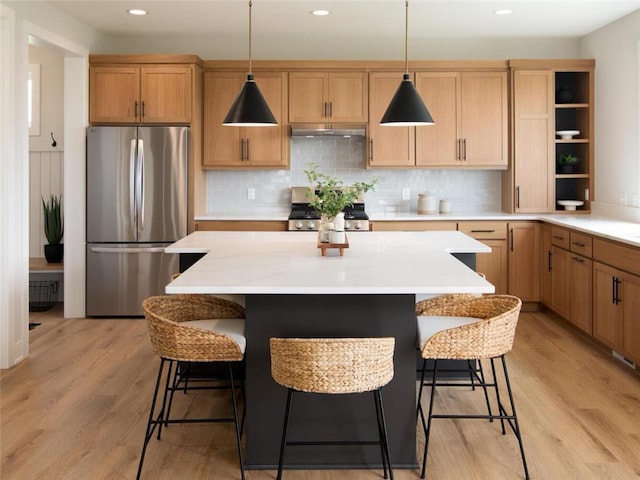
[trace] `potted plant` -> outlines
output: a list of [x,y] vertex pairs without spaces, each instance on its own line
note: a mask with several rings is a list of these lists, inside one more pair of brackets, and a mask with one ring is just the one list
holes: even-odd
[[579,159],[575,156],[569,153],[563,153],[558,156],[557,165],[558,169],[558,173],[562,174],[573,173],[576,165],[579,163]]
[[344,221],[343,212],[345,208],[352,205],[362,193],[372,190],[377,182],[377,178],[373,178],[371,182],[356,182],[350,185],[344,185],[343,182],[317,171],[317,165],[314,163],[309,163],[309,169],[304,171],[308,180],[312,185],[308,190],[309,203],[315,210],[321,214],[321,220],[320,231],[322,241],[328,241],[328,232],[332,230],[344,231]]
[[44,232],[48,242],[44,247],[44,252],[47,262],[52,263],[60,263],[63,258],[63,245],[61,241],[63,237],[63,225],[60,201],[57,196],[51,195],[50,199],[47,203],[42,197],[43,214],[44,218]]

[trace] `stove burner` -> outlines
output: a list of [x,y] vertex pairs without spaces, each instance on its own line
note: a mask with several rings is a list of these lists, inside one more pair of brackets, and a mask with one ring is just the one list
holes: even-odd
[[321,218],[318,212],[314,210],[292,210],[289,217],[290,220],[300,220],[305,219],[316,220]]

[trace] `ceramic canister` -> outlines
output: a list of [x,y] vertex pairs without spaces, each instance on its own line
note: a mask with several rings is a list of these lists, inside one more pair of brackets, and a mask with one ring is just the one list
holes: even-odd
[[452,209],[452,206],[450,201],[448,198],[444,198],[440,200],[439,211],[442,214],[451,213]]
[[437,198],[432,194],[428,193],[418,194],[418,214],[436,214],[438,210],[437,205]]

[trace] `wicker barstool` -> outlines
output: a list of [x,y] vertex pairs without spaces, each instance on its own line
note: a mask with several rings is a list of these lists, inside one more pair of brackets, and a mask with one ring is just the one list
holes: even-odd
[[[235,303],[208,295],[190,295],[166,295],[150,297],[145,300],[142,305],[146,320],[153,352],[161,358],[147,425],[137,476],[140,478],[148,442],[158,427],[157,438],[160,439],[163,426],[173,423],[234,422],[241,476],[245,480],[241,441],[242,424],[239,420],[233,371],[233,365],[243,361],[246,342],[244,335],[245,323],[245,310]],[[214,418],[196,418],[170,419],[170,412],[173,395],[176,390],[231,388],[234,417]],[[180,367],[187,366],[192,362],[222,362],[227,366],[229,386],[222,387],[217,384],[212,386],[179,386],[183,380],[178,371]],[[168,366],[160,410],[155,413],[165,362]],[[176,373],[172,374],[175,365]]]
[[[286,446],[374,444],[380,446],[384,475],[387,479],[387,471],[393,480],[386,423],[382,399],[381,388],[389,383],[393,377],[393,358],[396,339],[390,337],[380,338],[270,338],[271,358],[271,373],[274,380],[279,384],[287,388],[287,399],[279,459],[277,479],[281,480]],[[344,394],[373,392],[378,430],[378,439],[374,441],[350,441],[294,442],[288,441],[287,436],[293,397],[295,392],[305,392],[323,394]]]
[[[425,479],[427,456],[432,418],[470,418],[499,419],[501,423],[502,433],[506,435],[505,424],[506,419],[517,438],[524,468],[525,478],[529,480],[529,476],[519,424],[516,412],[504,354],[511,351],[522,302],[515,296],[504,295],[466,296],[456,294],[442,296],[420,302],[416,305],[416,309],[423,364],[418,400],[418,412],[425,432],[425,442],[421,477]],[[487,415],[457,414],[434,414],[433,410],[436,386],[453,386],[437,379],[438,361],[444,359],[476,361],[480,364],[481,359],[490,359],[493,382],[487,382],[482,373],[481,378],[487,404],[486,387],[494,387],[498,406],[498,414],[492,414],[490,408]],[[506,387],[509,399],[511,413],[507,412],[501,398],[495,364],[496,358],[500,358]],[[422,390],[424,386],[431,386],[431,391],[428,414],[426,422],[421,403]],[[425,383],[424,379],[427,359],[434,360],[431,383]]]

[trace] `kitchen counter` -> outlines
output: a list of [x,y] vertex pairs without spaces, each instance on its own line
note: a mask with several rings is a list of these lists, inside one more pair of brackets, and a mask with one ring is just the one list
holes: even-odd
[[[415,415],[416,349],[415,293],[434,294],[452,292],[491,293],[494,287],[452,255],[475,259],[475,253],[489,252],[490,248],[460,232],[356,232],[348,234],[350,246],[343,255],[320,256],[316,232],[195,232],[167,248],[166,252],[186,254],[201,253],[206,254],[166,287],[167,293],[246,294],[246,366],[245,373],[246,411],[246,464],[248,469],[271,469],[276,465],[287,391],[271,379],[269,341],[270,337],[395,337],[394,378],[383,390],[393,468],[417,468]],[[368,395],[297,396],[299,416],[293,435],[301,438],[312,431],[314,438],[369,440],[378,436],[375,415]],[[379,468],[379,449],[368,446],[338,446],[316,448],[310,457],[308,449],[290,449],[286,463],[298,468]]]
[[[491,293],[494,287],[449,254],[470,254],[490,252],[490,248],[460,232],[445,232],[360,232],[348,233],[349,247],[342,256],[322,257],[317,247],[317,232],[195,232],[166,248],[166,253],[208,253],[202,259],[166,287],[166,293],[273,294],[433,294],[464,292]],[[329,250],[328,255],[335,254],[337,250]]]

